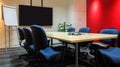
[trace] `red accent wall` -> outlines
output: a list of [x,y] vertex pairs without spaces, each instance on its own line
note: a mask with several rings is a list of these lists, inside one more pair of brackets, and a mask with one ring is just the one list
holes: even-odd
[[119,31],[120,29],[120,0],[87,0],[87,27],[90,27],[91,28],[91,32],[99,32],[99,30],[111,27],[114,27],[118,29]]

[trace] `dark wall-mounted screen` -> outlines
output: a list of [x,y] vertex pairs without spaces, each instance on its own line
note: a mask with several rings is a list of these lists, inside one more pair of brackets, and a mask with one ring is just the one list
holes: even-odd
[[44,7],[31,6],[23,5],[19,5],[19,25],[24,25],[22,26],[30,25],[34,25],[35,24],[44,26],[48,26],[52,25],[53,20],[52,16],[53,18],[52,12],[53,14],[52,8]]

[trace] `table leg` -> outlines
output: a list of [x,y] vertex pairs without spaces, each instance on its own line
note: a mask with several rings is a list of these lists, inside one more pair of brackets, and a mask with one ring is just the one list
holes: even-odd
[[51,37],[51,45],[50,46],[54,45],[53,44],[53,39]]
[[76,67],[78,67],[78,44],[79,43],[75,44],[76,54],[75,56],[77,57],[75,57]]
[[9,27],[9,32],[8,30],[9,34],[9,49],[10,47],[10,37],[11,39],[10,34],[11,34],[10,29],[10,25]]

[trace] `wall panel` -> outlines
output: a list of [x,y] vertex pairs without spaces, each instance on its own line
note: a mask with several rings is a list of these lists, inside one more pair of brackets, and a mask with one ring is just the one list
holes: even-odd
[[99,32],[99,30],[112,27],[117,28],[119,31],[120,29],[120,0],[87,0],[87,26],[91,28],[92,30],[90,31],[95,32]]

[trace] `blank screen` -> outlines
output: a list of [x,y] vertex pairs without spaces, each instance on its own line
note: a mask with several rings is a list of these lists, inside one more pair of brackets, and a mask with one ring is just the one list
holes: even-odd
[[44,25],[49,26],[47,25],[52,25],[52,8],[44,7],[28,6],[24,5],[19,5],[19,25],[34,25],[35,24],[40,25]]

